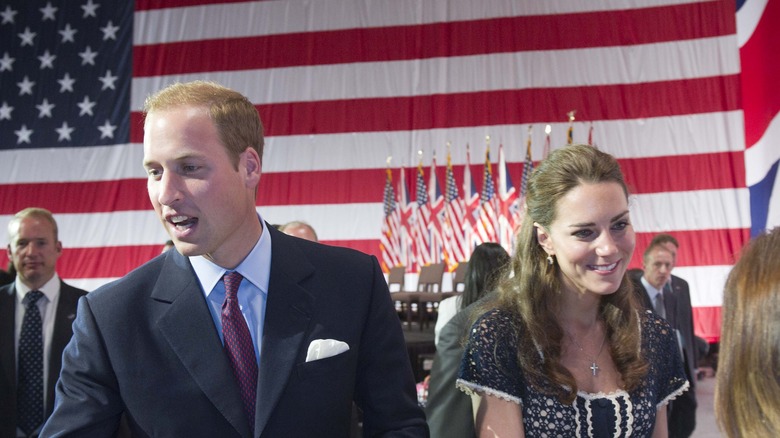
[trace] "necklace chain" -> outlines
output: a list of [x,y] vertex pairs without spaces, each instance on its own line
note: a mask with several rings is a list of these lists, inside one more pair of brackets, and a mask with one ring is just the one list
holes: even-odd
[[[590,358],[591,363],[590,367],[589,367],[591,371],[593,376],[597,376],[598,372],[600,368],[595,360],[600,356],[604,346],[607,336],[605,332],[600,346],[596,356]],[[583,354],[585,354],[585,350],[574,338],[568,331],[564,330],[564,331],[571,341],[581,350]]]

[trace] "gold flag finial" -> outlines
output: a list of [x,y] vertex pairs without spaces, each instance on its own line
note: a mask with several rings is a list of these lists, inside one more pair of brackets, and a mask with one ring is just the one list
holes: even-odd
[[569,120],[570,123],[576,120],[575,119],[576,110],[571,110],[571,111],[567,113]]

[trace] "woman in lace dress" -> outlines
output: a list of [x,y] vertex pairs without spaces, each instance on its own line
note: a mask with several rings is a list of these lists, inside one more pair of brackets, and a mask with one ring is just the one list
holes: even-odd
[[667,437],[666,404],[688,388],[675,336],[666,321],[641,309],[629,281],[624,275],[636,243],[629,213],[627,188],[616,159],[590,146],[576,145],[554,151],[534,172],[528,182],[525,215],[513,261],[514,277],[501,284],[499,302],[473,325],[459,375],[458,387],[474,395],[477,433],[481,436],[498,437],[608,437]]

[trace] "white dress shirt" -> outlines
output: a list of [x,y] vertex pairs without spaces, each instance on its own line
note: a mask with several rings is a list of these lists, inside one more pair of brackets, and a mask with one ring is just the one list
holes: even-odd
[[439,303],[437,320],[435,326],[435,344],[438,348],[438,342],[440,333],[443,328],[450,320],[453,317],[461,310],[462,295],[456,295],[443,300]]
[[[262,219],[258,214],[263,230],[260,238],[248,255],[234,270],[244,277],[238,291],[238,302],[253,341],[256,359],[259,364],[260,351],[270,275],[271,263],[271,237],[266,228]],[[206,299],[214,323],[220,338],[224,344],[221,317],[222,307],[225,297],[225,288],[222,278],[228,270],[213,263],[202,256],[194,256],[189,259],[199,280]]]

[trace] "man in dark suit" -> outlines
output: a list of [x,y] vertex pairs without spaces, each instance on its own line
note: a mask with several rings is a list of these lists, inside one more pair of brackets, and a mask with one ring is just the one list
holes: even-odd
[[262,221],[254,206],[262,165],[263,129],[256,108],[241,94],[209,82],[174,84],[149,98],[145,106],[144,164],[150,201],[176,247],[115,282],[98,289],[80,301],[73,339],[65,350],[55,409],[41,436],[105,436],[115,431],[122,411],[134,436],[223,437],[348,436],[353,399],[363,411],[366,436],[428,436],[423,411],[417,406],[413,376],[400,324],[376,258],[344,248],[329,247],[285,235]]
[[0,287],[0,407],[0,437],[36,436],[46,418],[52,413],[55,397],[55,386],[60,372],[62,353],[72,334],[71,326],[75,317],[78,299],[87,292],[73,287],[63,282],[56,273],[56,263],[62,252],[56,221],[48,210],[37,208],[28,208],[17,213],[8,224],[9,241],[7,250],[9,257],[16,268],[16,277],[12,283]]
[[669,437],[674,438],[691,436],[695,428],[697,403],[695,393],[697,359],[692,310],[688,281],[670,274],[675,266],[679,244],[673,236],[666,234],[658,234],[653,239],[643,254],[643,271],[629,274],[645,307],[652,310],[667,319],[677,333],[687,379],[690,383],[690,389],[684,393],[670,404],[669,421]]

